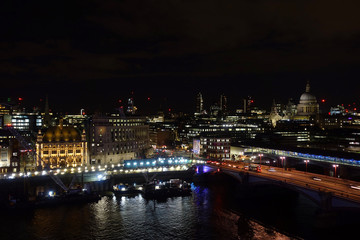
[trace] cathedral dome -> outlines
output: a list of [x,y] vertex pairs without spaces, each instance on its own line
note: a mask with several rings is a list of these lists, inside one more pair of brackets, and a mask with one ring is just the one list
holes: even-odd
[[46,142],[70,142],[81,141],[81,136],[79,132],[74,127],[70,126],[63,126],[65,127],[60,126],[56,126],[54,127],[50,127],[45,133],[43,137],[43,141]]
[[309,82],[307,82],[306,89],[305,93],[302,94],[300,98],[299,104],[297,106],[297,115],[299,116],[303,116],[307,117],[318,114],[319,112],[319,105],[315,96],[310,93],[310,86]]
[[307,92],[306,92],[302,94],[300,98],[300,103],[306,103],[315,102],[313,103],[317,102],[317,100],[315,96]]

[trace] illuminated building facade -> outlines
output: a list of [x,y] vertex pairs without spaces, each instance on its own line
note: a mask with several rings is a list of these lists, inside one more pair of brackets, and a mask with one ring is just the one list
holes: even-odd
[[241,120],[237,119],[238,120],[223,121],[201,120],[194,121],[185,123],[184,126],[178,129],[178,135],[180,140],[184,143],[191,143],[193,140],[193,138],[198,138],[200,135],[209,134],[225,135],[232,139],[232,141],[236,142],[241,141],[248,139],[254,139],[257,134],[262,133],[266,131],[266,123],[261,119],[245,119]]
[[11,133],[7,130],[0,129],[0,173],[4,173],[19,172],[20,170],[20,154],[19,143]]
[[225,136],[210,135],[200,136],[200,155],[209,159],[218,160],[230,159],[230,138]]
[[6,119],[8,118],[9,119],[10,118],[11,110],[11,106],[7,105],[9,104],[2,104],[4,103],[0,104],[0,129],[3,128],[6,123],[4,122],[10,122],[10,121]]
[[80,114],[76,115],[65,115],[63,119],[64,121],[64,125],[67,125],[76,127],[78,129],[85,129],[87,126],[88,116],[84,114]]
[[16,129],[20,131],[33,131],[35,132],[42,127],[42,119],[41,115],[35,114],[15,114],[11,116],[11,125]]
[[61,121],[59,126],[57,126],[48,128],[44,135],[39,131],[36,144],[36,151],[43,161],[42,163],[37,156],[36,163],[38,167],[40,165],[44,168],[48,167],[53,168],[69,167],[73,167],[82,166],[88,162],[88,148],[84,129],[81,135],[78,130],[71,126],[63,126]]
[[152,146],[158,148],[173,148],[178,137],[177,132],[178,134],[178,122],[174,121],[174,119],[167,119],[160,122],[156,122],[150,121],[148,122],[149,126],[149,131],[150,141]]
[[93,116],[90,120],[90,154],[91,164],[114,164],[123,163],[124,160],[128,160],[140,158],[144,158],[149,148],[149,127],[146,123],[146,119],[139,117],[123,117],[119,114],[112,114],[109,116]]

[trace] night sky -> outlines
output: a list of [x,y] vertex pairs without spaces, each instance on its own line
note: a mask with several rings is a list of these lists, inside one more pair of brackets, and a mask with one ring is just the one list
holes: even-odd
[[359,1],[307,0],[228,0],[224,1],[206,0],[170,0],[122,1],[118,0],[80,1],[12,1],[0,2],[0,61],[1,97],[23,97],[26,103],[35,105],[48,94],[50,106],[55,111],[72,112],[84,108],[90,111],[97,109],[112,109],[119,104],[117,100],[133,96],[136,104],[144,113],[161,107],[175,111],[194,111],[196,93],[202,91],[206,107],[216,101],[221,94],[227,95],[230,107],[241,107],[241,98],[251,95],[258,106],[269,108],[273,99],[286,103],[289,97],[297,101],[305,89],[306,82],[310,80],[312,93],[319,99],[326,98],[328,104],[360,102],[360,49],[360,26]]

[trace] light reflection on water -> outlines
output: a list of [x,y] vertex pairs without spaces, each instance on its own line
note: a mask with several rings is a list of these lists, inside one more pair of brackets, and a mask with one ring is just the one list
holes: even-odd
[[[24,217],[20,215],[10,217],[8,221],[0,220],[0,239],[83,239],[87,240],[128,239],[228,239],[238,239],[238,222],[239,216],[226,210],[213,196],[211,191],[207,188],[199,187],[193,187],[193,195],[188,197],[169,198],[166,202],[156,203],[152,201],[147,201],[140,195],[133,197],[104,197],[98,202],[84,205],[60,206],[53,208],[36,209],[33,215]],[[246,227],[250,226],[254,239],[271,239],[279,238],[286,239],[286,237],[276,232],[269,233],[263,226],[252,222],[245,222]]]

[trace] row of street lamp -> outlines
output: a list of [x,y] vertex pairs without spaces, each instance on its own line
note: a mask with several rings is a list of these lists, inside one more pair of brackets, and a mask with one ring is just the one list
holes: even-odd
[[[337,164],[333,164],[332,167],[334,167],[334,176],[337,177],[336,173],[336,169],[340,166]],[[284,165],[284,164],[286,157],[284,156],[280,156],[282,166],[286,167]],[[310,161],[311,160],[304,160],[304,162],[306,166],[306,174],[307,172],[307,166]],[[263,157],[263,154],[258,154],[260,162],[260,167],[261,165],[261,157]]]
[[[336,173],[336,169],[340,166],[336,164],[333,164],[332,167],[334,167],[334,176],[337,177]],[[307,164],[311,161],[309,160],[304,160],[304,161],[306,165],[306,174],[307,172]]]

